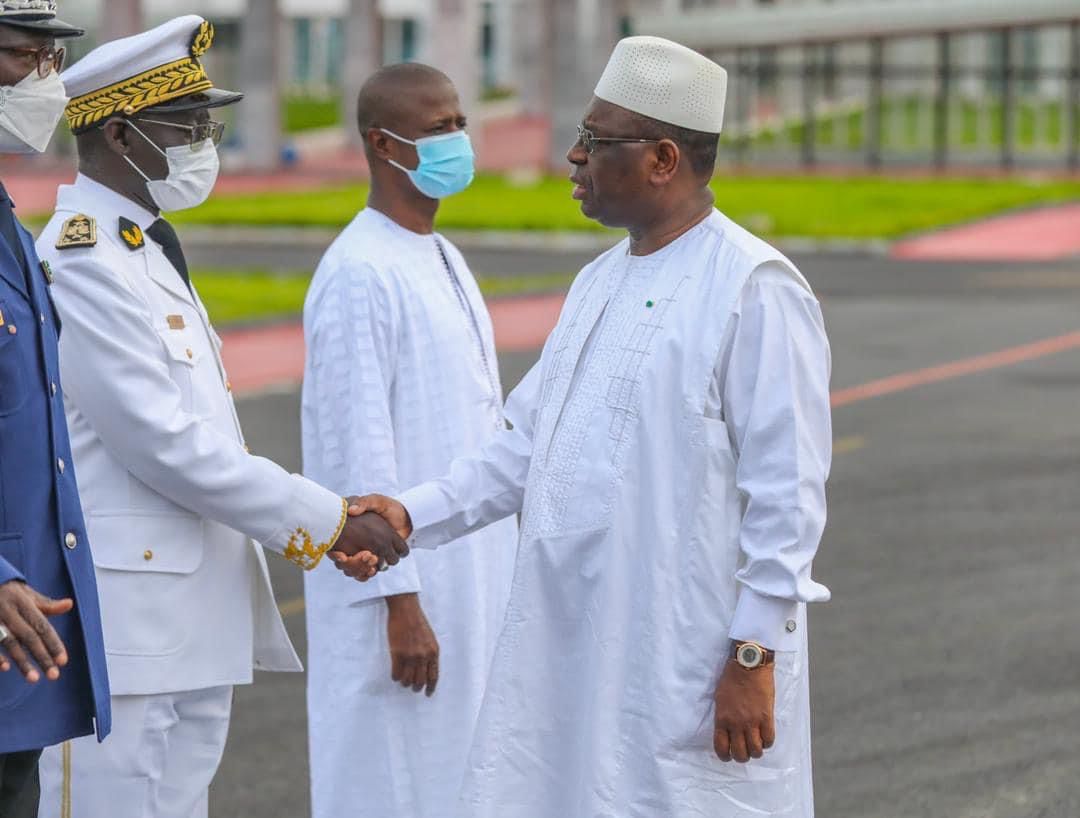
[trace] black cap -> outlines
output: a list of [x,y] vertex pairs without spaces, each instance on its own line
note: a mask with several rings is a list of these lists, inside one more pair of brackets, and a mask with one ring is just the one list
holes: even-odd
[[0,24],[18,28],[56,38],[74,37],[83,35],[85,30],[56,19],[56,0],[2,0],[0,7]]
[[180,97],[170,101],[143,109],[145,111],[176,113],[206,108],[217,108],[234,104],[243,98],[243,93],[214,88]]

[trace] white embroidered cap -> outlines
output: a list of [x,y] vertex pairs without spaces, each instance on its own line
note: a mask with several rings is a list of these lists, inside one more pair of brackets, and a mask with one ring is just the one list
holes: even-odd
[[652,36],[633,36],[621,40],[616,46],[594,91],[597,98],[660,121],[688,129],[717,134],[721,131],[727,86],[727,72],[718,64],[693,50],[672,41]]
[[96,48],[60,75],[70,100],[66,112],[69,126],[74,133],[84,132],[116,115],[131,116],[151,106],[159,112],[173,112],[234,104],[243,97],[241,93],[215,88],[200,60],[213,44],[214,30],[212,24],[197,15],[186,15],[169,21],[142,33],[108,42]]

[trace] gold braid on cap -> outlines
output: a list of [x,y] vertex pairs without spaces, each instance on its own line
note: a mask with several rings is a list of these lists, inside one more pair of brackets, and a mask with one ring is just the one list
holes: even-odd
[[80,133],[118,112],[130,116],[143,109],[207,90],[213,87],[199,59],[211,46],[215,30],[209,22],[203,21],[193,38],[190,48],[190,56],[152,69],[101,89],[95,90],[71,100],[65,110],[68,125],[74,133]]
[[5,0],[2,4],[2,11],[7,12],[10,17],[20,13],[31,14],[51,13],[55,15],[56,11],[56,5],[55,0]]

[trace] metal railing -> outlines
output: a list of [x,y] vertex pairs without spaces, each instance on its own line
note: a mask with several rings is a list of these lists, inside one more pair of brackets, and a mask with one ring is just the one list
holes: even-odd
[[721,140],[721,158],[736,163],[867,166],[958,166],[1057,168],[1080,171],[1080,3],[1075,0],[1028,0],[1021,9],[1001,2],[950,0],[838,3],[825,6],[778,7],[740,12],[694,12],[671,19],[636,19],[634,31],[671,37],[712,56],[729,69],[730,81],[725,130]]

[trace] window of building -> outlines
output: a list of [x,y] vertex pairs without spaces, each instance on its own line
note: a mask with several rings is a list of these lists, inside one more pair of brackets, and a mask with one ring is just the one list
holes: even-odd
[[339,18],[334,18],[328,21],[326,37],[327,41],[326,46],[327,52],[325,78],[327,84],[333,86],[339,86],[343,83],[342,70],[344,59],[345,36],[344,29],[344,21]]
[[302,85],[307,83],[311,77],[311,20],[306,18],[296,18],[293,23],[293,41],[294,49],[292,78],[294,83]]
[[401,59],[404,61],[409,61],[416,58],[417,50],[417,23],[415,19],[411,18],[405,18],[401,24]]

